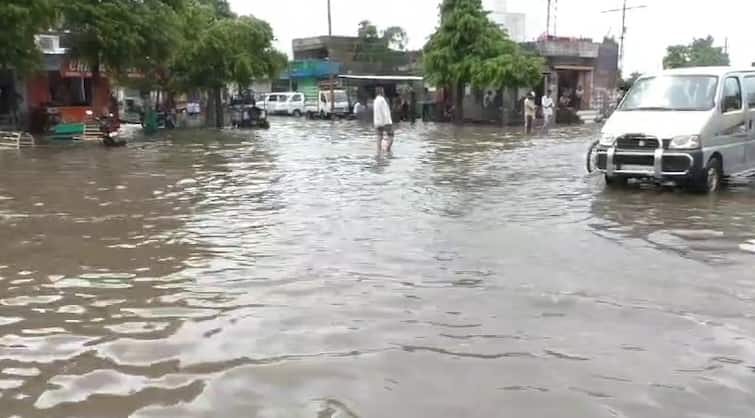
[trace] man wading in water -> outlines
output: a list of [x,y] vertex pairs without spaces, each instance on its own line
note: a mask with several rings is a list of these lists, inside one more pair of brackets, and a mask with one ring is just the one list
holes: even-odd
[[394,137],[394,133],[392,125],[392,120],[390,107],[387,102],[384,96],[384,92],[382,87],[378,87],[376,90],[376,97],[373,104],[374,110],[374,125],[377,132],[377,148],[378,154],[381,154],[384,134],[387,134],[386,146],[385,148],[386,152],[390,153],[392,148]]

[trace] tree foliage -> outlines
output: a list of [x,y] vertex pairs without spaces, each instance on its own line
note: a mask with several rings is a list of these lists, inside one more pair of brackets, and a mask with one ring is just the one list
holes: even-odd
[[[251,16],[235,16],[227,0],[3,0],[0,9],[0,69],[7,67],[29,71],[39,59],[40,54],[34,42],[34,35],[52,28],[65,32],[70,45],[69,54],[91,65],[94,76],[99,78],[100,68],[106,68],[109,77],[114,77],[124,84],[135,85],[147,90],[158,89],[173,93],[213,89],[219,99],[219,91],[231,82],[247,85],[256,78],[277,76],[287,65],[287,57],[273,48],[274,34],[269,24]],[[131,70],[138,70],[145,75],[145,79],[130,83],[124,75]]]
[[70,33],[72,47],[70,53],[93,66],[93,71],[97,71],[99,65],[104,65],[109,71],[118,72],[133,68],[149,67],[151,63],[170,53],[176,34],[175,30],[176,26],[177,12],[183,4],[177,0],[64,0],[59,2],[62,19],[62,28]]
[[501,87],[531,86],[541,78],[542,59],[527,55],[504,32],[488,18],[488,13],[484,11],[481,0],[444,0],[440,6],[440,24],[424,48],[424,67],[427,80],[441,86],[455,86],[457,91],[457,121],[462,118],[462,93],[465,86],[470,84],[478,89],[492,86]]
[[199,4],[210,7],[213,11],[214,15],[220,18],[233,18],[237,16],[233,13],[227,0],[199,0]]
[[55,4],[53,0],[4,0],[0,8],[0,68],[13,68],[22,72],[32,69],[39,63],[40,53],[36,46],[34,36],[48,28],[53,24],[55,16]]
[[714,39],[711,35],[705,38],[694,39],[692,43],[688,45],[675,45],[667,47],[667,53],[663,61],[664,68],[668,69],[679,68],[705,66],[726,66],[730,64],[730,60],[728,54],[724,52],[723,48],[714,46]]
[[373,64],[377,67],[375,71],[392,72],[399,66],[408,64],[408,59],[405,51],[408,41],[408,37],[405,30],[397,26],[393,26],[381,31],[367,19],[359,23],[358,34],[358,39],[354,55],[354,61]]
[[252,16],[231,16],[203,0],[192,4],[182,14],[180,21],[180,30],[181,36],[167,70],[172,89],[180,91],[188,91],[192,89],[204,89],[212,92],[214,106],[216,110],[215,119],[218,127],[222,120],[222,113],[220,109],[220,91],[230,83],[235,83],[240,86],[248,86],[256,78],[275,78],[287,65],[287,56],[274,49],[273,45],[274,37],[273,31],[268,23]]
[[[189,21],[203,26],[192,26],[192,32],[181,46],[173,65],[173,72],[185,85],[206,88],[220,88],[231,82],[241,85],[248,85],[256,78],[276,76],[286,66],[287,57],[274,49],[272,43],[274,39],[272,28],[265,22],[250,16],[244,16],[236,18],[215,19],[197,14],[189,17]],[[196,31],[198,27],[203,29]]]

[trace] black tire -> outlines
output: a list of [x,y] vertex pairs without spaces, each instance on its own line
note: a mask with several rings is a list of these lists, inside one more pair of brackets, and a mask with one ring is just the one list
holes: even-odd
[[610,177],[606,174],[605,179],[606,185],[609,187],[623,187],[627,185],[628,179],[625,177]]
[[715,156],[710,158],[710,159],[706,165],[704,171],[697,181],[693,186],[693,189],[701,193],[716,193],[721,190],[723,183],[723,174],[722,163],[719,157]]
[[293,112],[293,116],[297,117],[297,118],[301,117],[301,111],[299,109],[295,109]]

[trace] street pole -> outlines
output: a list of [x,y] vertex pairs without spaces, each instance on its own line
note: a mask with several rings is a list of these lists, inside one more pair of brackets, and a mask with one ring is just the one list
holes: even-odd
[[621,32],[619,52],[618,61],[617,66],[619,70],[623,70],[624,61],[624,57],[625,41],[627,30],[626,24],[627,12],[632,10],[639,9],[643,9],[648,7],[645,5],[630,7],[627,6],[627,0],[623,0],[623,4],[622,9],[606,10],[601,13],[606,13],[621,12],[622,16]]
[[619,64],[619,68],[623,68],[624,62],[624,44],[627,30],[626,25],[627,0],[624,0],[622,10],[622,22],[620,43]]
[[328,12],[328,34],[329,38],[328,55],[330,59],[331,66],[330,71],[330,90],[331,112],[331,117],[334,117],[335,105],[334,86],[335,82],[332,63],[333,63],[331,53],[333,45],[332,30],[331,0],[327,0]]
[[546,38],[548,38],[550,34],[551,20],[551,4],[552,0],[548,0],[547,3],[547,9]]

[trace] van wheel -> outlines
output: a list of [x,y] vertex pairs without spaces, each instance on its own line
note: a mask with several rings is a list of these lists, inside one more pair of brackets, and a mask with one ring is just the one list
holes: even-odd
[[296,118],[301,117],[301,111],[297,109],[296,108],[293,112],[293,116],[298,117]]
[[627,185],[628,181],[629,180],[625,177],[611,177],[607,175],[605,177],[605,182],[608,187],[623,187]]
[[713,156],[708,162],[701,177],[695,186],[696,190],[703,193],[715,193],[721,190],[723,182],[723,175],[722,164],[720,158]]

